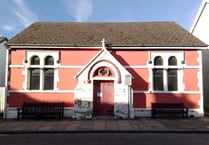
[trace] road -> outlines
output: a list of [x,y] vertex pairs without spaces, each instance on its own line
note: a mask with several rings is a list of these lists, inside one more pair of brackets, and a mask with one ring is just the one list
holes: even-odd
[[157,133],[71,133],[67,134],[68,133],[64,134],[0,134],[0,145],[208,145],[209,143],[209,134],[189,134],[161,133],[163,134]]

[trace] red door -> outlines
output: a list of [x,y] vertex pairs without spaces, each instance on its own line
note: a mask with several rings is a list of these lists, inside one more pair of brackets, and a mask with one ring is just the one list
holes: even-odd
[[113,116],[114,114],[114,82],[112,81],[94,81],[94,91],[93,108],[93,115],[96,116]]

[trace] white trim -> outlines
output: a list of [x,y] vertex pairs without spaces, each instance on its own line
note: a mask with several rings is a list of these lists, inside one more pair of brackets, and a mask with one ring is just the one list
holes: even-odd
[[[10,72],[9,71],[9,62],[10,56],[9,51],[10,50],[6,49],[6,60],[5,75],[5,88],[8,89],[9,82],[9,78],[8,77]],[[7,110],[6,112],[7,108],[7,100],[8,92],[6,92],[5,96],[4,100],[5,98],[4,105],[4,111],[3,109],[4,113],[3,114],[3,118],[6,118],[7,116]]]
[[82,69],[86,66],[76,65],[60,65],[59,68],[64,68],[68,69],[69,67],[69,69],[73,68],[77,68]]
[[[105,49],[103,49],[99,51],[87,64],[73,77],[77,78],[84,72],[86,68],[90,66],[92,62],[94,62],[98,57],[99,56],[105,51],[107,50]],[[108,50],[107,52],[109,53]]]
[[[183,92],[183,78],[181,74],[183,73],[182,67],[183,69],[185,65],[180,62],[184,61],[184,51],[167,51],[169,52],[163,51],[152,51],[151,54],[151,58],[152,64],[149,66],[151,67],[149,73],[151,85],[150,87],[150,91],[155,93],[162,92],[166,93],[169,92]],[[177,79],[178,83],[177,87],[177,91],[169,91],[168,88],[168,84],[167,73],[170,68],[178,69],[177,70]],[[163,70],[163,91],[155,91],[154,88],[154,80],[153,71],[155,68],[159,68]],[[169,66],[168,61],[171,56],[175,56],[177,60],[177,65],[175,66]],[[163,60],[163,65],[157,66],[154,65],[155,58],[157,57],[160,56]]]
[[[167,91],[169,92],[161,91],[154,91],[152,92],[148,90],[133,90],[133,93],[136,94],[199,94],[202,92],[200,91],[186,91],[182,92],[178,91]],[[8,93],[75,93],[75,90],[61,90],[43,91],[39,90],[41,91],[36,90],[38,91],[33,90],[29,91],[31,90],[8,90]],[[110,79],[107,79],[107,80],[111,80]],[[93,79],[96,80],[98,79]],[[111,79],[112,80],[113,80],[115,79]]]
[[[92,68],[92,69],[90,73],[90,80],[102,80],[100,79],[105,80],[114,80],[116,83],[116,79],[117,81],[119,77],[116,69],[113,65],[108,62],[101,62],[97,64]],[[94,77],[94,73],[98,68],[103,67],[104,67],[104,66],[109,68],[114,72],[115,76],[113,77]]]
[[[54,83],[53,90],[56,90],[57,86],[58,78],[58,70],[55,68],[58,68],[59,64],[56,63],[57,60],[59,60],[59,51],[42,51],[38,50],[34,51],[34,50],[32,51],[26,51],[26,56],[25,60],[27,60],[27,63],[24,64],[25,68],[25,72],[27,72],[28,73],[24,73],[25,77],[25,80],[23,84],[23,88],[26,90],[35,91],[37,90],[31,90],[29,89],[30,85],[30,72],[29,72],[31,68],[35,68],[40,69],[40,79],[39,90],[42,91],[52,91],[50,90],[44,90],[44,69],[46,68],[50,68],[54,70]],[[52,56],[54,60],[54,64],[52,65],[47,66],[43,63],[45,63],[45,58],[48,56]],[[38,65],[32,65],[30,64],[31,58],[34,56],[38,56],[40,60],[40,64]]]
[[[87,47],[80,47],[64,46],[55,46],[51,44],[41,45],[40,44],[34,45],[34,44],[32,45],[28,44],[24,45],[20,44],[13,45],[8,44],[8,45],[10,48],[11,49],[15,48],[18,49],[16,48],[23,49],[41,49],[39,48],[44,49],[57,49],[55,50],[60,49],[102,49],[102,47],[93,47],[95,46],[89,47],[91,46]],[[114,47],[114,46],[110,49],[108,50],[115,49],[153,49],[155,50],[160,49],[165,50],[169,50],[176,49],[174,50],[190,49],[204,49],[208,48],[205,46],[199,47],[201,46],[193,47],[195,46],[188,47],[190,46],[178,46],[180,47],[176,46],[172,47],[171,45],[171,47],[165,46],[166,47],[160,46],[162,47],[155,46],[157,47],[149,46],[144,46],[128,47],[130,46]]]
[[146,48],[146,46],[140,47],[131,47],[127,46],[121,47],[114,47],[114,46],[110,48],[115,49],[142,49],[140,50],[144,49],[153,50],[159,50],[157,49],[164,50],[181,50],[192,49],[196,49],[194,50],[201,49],[199,50],[203,49],[207,49],[207,46],[203,46],[201,47],[197,46],[197,47],[192,46],[190,47],[186,46],[186,47],[181,46],[177,47],[179,46],[171,47],[166,47],[168,46],[162,47],[151,47],[147,46]]
[[201,60],[202,56],[202,51],[198,51],[199,55],[199,57],[200,63],[199,61],[200,65],[200,68],[198,73],[198,77],[197,75],[199,82],[198,80],[198,84],[200,92],[200,101],[199,99],[200,102],[199,103],[201,112],[204,112],[204,97],[203,90],[204,92],[203,87],[203,77],[202,62],[202,58]]
[[202,92],[200,91],[182,91],[184,92],[178,91],[156,91],[142,90],[134,90],[133,93],[138,94],[199,94]]
[[8,90],[8,93],[73,93],[76,91],[74,90]]
[[129,66],[125,65],[122,67],[127,68],[131,68],[142,69],[146,69],[150,68],[150,67],[146,65],[145,67],[145,65],[143,66],[144,65],[140,66],[133,65],[135,66]]
[[[70,69],[75,68],[75,69],[79,68],[77,69],[82,69],[86,66],[82,65],[61,65],[53,67],[56,68],[61,68]],[[151,64],[147,65],[141,65],[143,66],[138,65],[134,65],[126,66],[128,65],[123,65],[124,68],[128,68],[143,69],[147,69],[151,67],[152,68],[154,67],[149,65]],[[199,64],[198,66],[190,65],[186,65],[186,64],[181,68],[190,69],[196,68],[198,69],[200,68]],[[25,68],[25,65],[9,65],[9,68]],[[175,68],[173,67],[167,67],[170,68]],[[47,68],[46,66],[45,68]]]
[[28,44],[24,45],[20,44],[12,45],[8,44],[8,45],[10,48],[11,49],[15,48],[24,49],[31,49],[29,48],[34,49],[41,49],[39,48],[44,49],[56,49],[54,50],[61,49],[100,49],[103,47],[94,47],[96,46],[88,47],[78,47],[74,46],[76,47],[68,46],[58,46],[51,44],[45,44],[47,45],[39,44],[36,45],[32,44],[34,45],[30,44],[32,45]]

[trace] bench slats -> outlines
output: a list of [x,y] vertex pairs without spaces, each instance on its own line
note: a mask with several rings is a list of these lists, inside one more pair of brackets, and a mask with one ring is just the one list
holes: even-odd
[[188,108],[185,107],[183,103],[152,103],[152,117],[157,118],[155,117],[159,114],[178,114],[182,115],[183,119],[184,117],[188,118]]
[[59,119],[62,119],[64,116],[64,103],[28,103],[24,102],[22,107],[17,109],[17,119],[19,119],[21,115],[23,119],[25,115],[34,115],[38,116],[45,115],[58,115]]

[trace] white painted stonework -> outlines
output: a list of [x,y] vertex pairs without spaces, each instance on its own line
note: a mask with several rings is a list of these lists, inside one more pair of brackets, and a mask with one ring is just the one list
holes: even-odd
[[[73,118],[76,119],[91,119],[94,117],[93,114],[93,81],[96,80],[113,80],[114,82],[114,117],[123,119],[130,118],[134,118],[133,103],[133,92],[131,87],[130,87],[132,83],[132,77],[128,71],[105,49],[102,49],[86,66],[86,67],[81,70],[75,77],[78,79],[78,83],[75,89],[74,102],[74,109]],[[100,77],[102,78],[97,77],[93,77],[93,73],[100,67],[107,67],[111,69],[114,73],[114,77]]]

